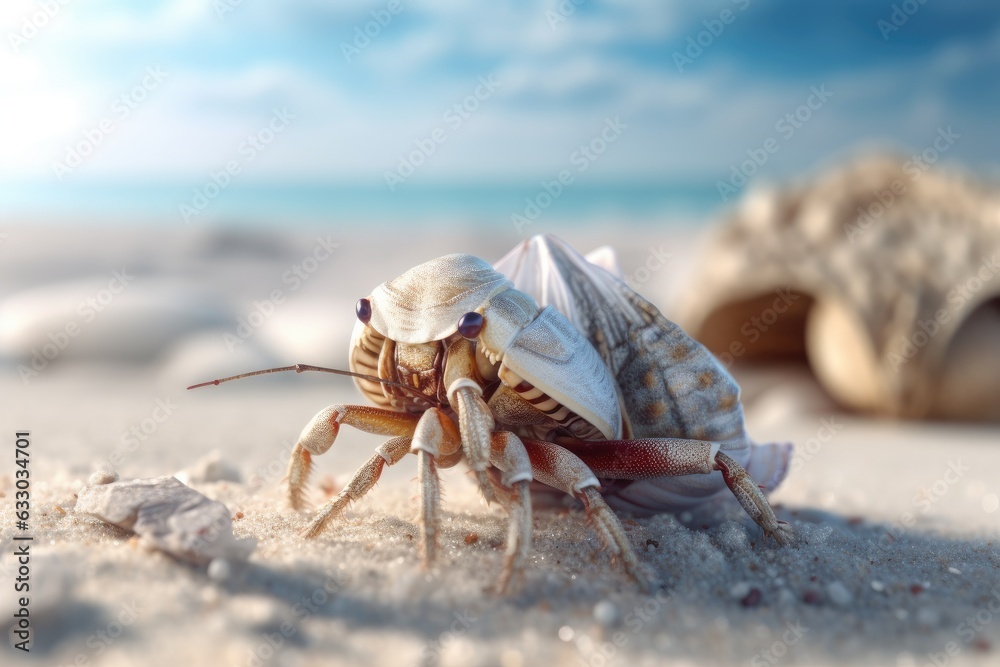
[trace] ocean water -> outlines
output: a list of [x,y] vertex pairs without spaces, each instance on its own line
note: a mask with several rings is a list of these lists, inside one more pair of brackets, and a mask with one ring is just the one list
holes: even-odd
[[267,184],[232,183],[222,188],[208,181],[193,188],[191,184],[103,183],[0,183],[0,221],[50,220],[136,224],[253,224],[266,225],[340,221],[395,224],[441,222],[512,224],[520,217],[533,223],[542,220],[555,225],[612,219],[636,222],[688,222],[706,219],[723,207],[712,184],[575,184],[547,192],[540,183],[510,184],[403,184],[393,192],[383,185]]

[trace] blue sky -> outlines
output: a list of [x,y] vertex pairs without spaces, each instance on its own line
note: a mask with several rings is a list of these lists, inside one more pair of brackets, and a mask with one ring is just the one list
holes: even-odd
[[[580,177],[581,182],[715,183],[770,137],[780,137],[780,147],[754,178],[779,179],[817,167],[861,146],[878,145],[919,150],[932,144],[937,128],[950,125],[961,137],[944,157],[993,170],[1000,155],[1000,11],[993,2],[896,2],[915,11],[885,39],[878,22],[892,20],[893,2],[646,2],[516,3],[400,2],[397,15],[387,12],[388,1],[342,4],[325,1],[173,0],[139,3],[70,0],[28,38],[24,22],[38,16],[42,1],[6,0],[0,10],[0,127],[5,128],[0,173],[4,183],[35,182],[56,188],[67,183],[198,183],[233,159],[240,163],[242,182],[385,185],[385,173],[440,128],[445,137],[402,188],[438,183],[536,183],[566,169],[575,150],[598,137],[607,119],[619,118],[628,128]],[[265,129],[275,109],[286,109],[295,119],[248,163],[238,149],[248,136]],[[805,103],[814,85],[833,93],[787,140],[776,133],[775,122]],[[111,128],[80,165],[59,179],[53,166],[108,117]],[[475,92],[482,76],[500,83],[457,127],[446,120],[448,110]],[[166,74],[124,118],[115,114],[115,101],[140,84],[151,66]],[[391,18],[366,47],[346,58],[342,48],[380,11]],[[673,57],[702,33],[702,52],[680,71]],[[709,39],[705,30],[726,9],[731,21]]]

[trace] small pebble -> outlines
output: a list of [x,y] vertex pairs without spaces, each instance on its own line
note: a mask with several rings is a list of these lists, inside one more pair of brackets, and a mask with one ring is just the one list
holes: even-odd
[[188,468],[177,473],[175,477],[184,484],[193,484],[225,481],[242,482],[240,471],[232,464],[227,461],[221,451],[213,450],[198,460]]
[[752,587],[750,583],[745,581],[741,581],[734,584],[729,591],[732,598],[737,599],[744,599],[750,592]]
[[618,622],[618,611],[614,604],[608,600],[603,600],[594,605],[593,614],[595,621],[605,628],[613,627]]
[[954,567],[949,567],[948,570],[949,573],[957,575],[961,575],[962,574],[961,570],[958,569]]
[[282,609],[279,604],[272,599],[262,595],[245,595],[230,601],[229,609],[233,620],[239,625],[245,628],[258,628],[272,626],[276,627],[282,622]]
[[877,592],[884,592],[886,587],[884,583],[879,580],[873,580],[869,583],[872,589]]
[[224,558],[214,558],[208,565],[207,571],[208,577],[217,582],[223,582],[229,580],[232,575],[232,568],[228,560]]
[[182,559],[201,565],[207,565],[214,558],[226,557],[247,558],[257,542],[252,539],[237,539],[233,536],[231,514],[224,504],[214,501],[183,484],[173,477],[160,477],[86,486],[79,492],[75,509],[76,514],[89,515],[133,532],[142,538],[144,544],[158,548]]
[[114,471],[105,469],[96,471],[88,478],[88,485],[104,485],[116,482],[119,478],[118,474]]
[[924,589],[921,585],[917,584],[910,585],[910,590],[911,594],[916,595],[922,593]]
[[758,605],[762,598],[762,594],[759,588],[752,588],[748,594],[741,600],[741,604],[745,607],[754,607]]
[[832,602],[842,607],[850,605],[853,599],[853,595],[841,581],[834,581],[827,585],[827,592]]
[[474,544],[478,541],[479,537],[476,532],[471,532],[467,534],[464,539],[466,545],[470,545]]

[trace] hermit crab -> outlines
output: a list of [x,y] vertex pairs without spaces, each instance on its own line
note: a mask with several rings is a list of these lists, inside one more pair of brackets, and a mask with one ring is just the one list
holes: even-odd
[[418,467],[420,540],[425,565],[435,561],[440,521],[439,471],[464,461],[472,470],[483,495],[506,506],[511,517],[504,563],[497,587],[502,591],[522,568],[530,550],[533,491],[552,488],[577,498],[604,544],[642,585],[651,585],[612,507],[648,514],[688,508],[730,491],[766,535],[785,545],[791,538],[790,526],[776,518],[763,493],[784,478],[791,445],[756,445],[746,433],[738,386],[716,359],[614,274],[589,261],[556,237],[539,235],[521,244],[494,266],[472,255],[455,254],[428,261],[381,285],[357,302],[357,321],[351,341],[350,366],[358,390],[375,405],[334,405],[321,410],[302,431],[292,452],[288,472],[288,498],[293,508],[300,508],[312,458],[329,450],[343,425],[388,437],[339,494],[317,511],[302,535],[314,536],[373,487],[385,467],[415,453]]
[[805,182],[751,193],[714,233],[675,315],[682,326],[728,364],[739,360],[773,360],[783,357],[807,358],[813,372],[829,393],[847,407],[893,417],[1000,420],[1000,189],[959,170],[930,165],[924,154],[913,157],[877,153],[837,166]]

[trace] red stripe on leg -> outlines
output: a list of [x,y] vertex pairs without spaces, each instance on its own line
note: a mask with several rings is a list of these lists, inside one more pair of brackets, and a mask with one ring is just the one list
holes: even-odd
[[571,441],[560,441],[561,445],[581,458],[598,477],[609,479],[623,479],[634,480],[666,476],[680,476],[692,474],[707,474],[713,471],[713,443],[691,440],[663,438],[603,441],[599,442]]

